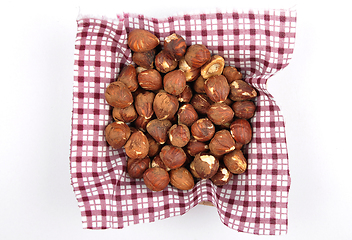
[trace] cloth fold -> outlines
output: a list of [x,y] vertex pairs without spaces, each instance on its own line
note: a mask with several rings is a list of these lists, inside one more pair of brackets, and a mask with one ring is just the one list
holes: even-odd
[[[117,16],[115,21],[85,17],[77,20],[77,32],[75,48],[72,124],[70,162],[71,183],[81,212],[83,228],[93,229],[122,228],[134,224],[146,223],[184,214],[203,201],[210,201],[217,210],[221,222],[230,228],[242,232],[263,235],[271,235],[286,234],[288,225],[288,195],[291,182],[289,168],[284,119],[273,97],[266,89],[266,81],[278,71],[286,67],[293,54],[296,28],[296,10],[248,10],[229,12],[221,12],[176,16],[163,19],[149,18],[139,15],[124,14]],[[251,120],[253,131],[253,140],[244,150],[248,163],[248,170],[243,174],[234,176],[228,185],[222,187],[214,186],[210,180],[202,180],[190,191],[177,190],[171,186],[160,192],[151,192],[142,181],[129,178],[126,173],[126,157],[124,149],[115,150],[107,145],[104,135],[105,126],[111,122],[110,107],[105,101],[104,94],[106,87],[114,80],[124,65],[132,63],[132,54],[127,45],[127,34],[135,28],[145,29],[155,34],[163,42],[165,37],[175,32],[184,37],[188,45],[199,43],[206,45],[213,54],[218,54],[224,57],[227,65],[235,66],[243,73],[245,81],[250,83],[259,91],[256,101],[257,109],[255,115]]]

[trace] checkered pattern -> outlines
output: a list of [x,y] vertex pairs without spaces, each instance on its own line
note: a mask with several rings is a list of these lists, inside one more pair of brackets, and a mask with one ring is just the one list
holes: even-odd
[[[83,18],[77,21],[77,35],[75,47],[75,58],[70,166],[72,184],[82,216],[83,227],[91,229],[121,228],[134,224],[150,222],[184,214],[202,201],[211,201],[218,211],[219,219],[228,227],[238,231],[262,235],[275,235],[287,233],[288,215],[287,209],[290,180],[284,120],[272,96],[266,89],[266,81],[278,71],[286,67],[293,53],[296,27],[296,11],[288,10],[248,10],[235,12],[220,12],[170,17],[166,19],[155,19],[126,14],[118,17],[114,21],[105,19]],[[170,187],[160,192],[151,192],[142,181],[129,178],[126,174],[126,156],[123,149],[115,150],[108,146],[104,138],[104,127],[111,122],[110,109],[104,98],[104,92],[108,84],[113,81],[124,65],[132,63],[131,52],[127,46],[127,35],[134,27],[149,30],[159,37],[162,44],[165,37],[176,32],[184,37],[188,45],[198,43],[205,44],[213,54],[224,56],[227,65],[235,66],[244,74],[245,80],[253,85],[260,93],[256,100],[257,110],[251,122],[253,129],[253,140],[245,149],[245,155],[248,159],[248,171],[244,174],[234,176],[229,184],[223,187],[216,187],[208,180],[201,180],[191,191],[183,191]]]

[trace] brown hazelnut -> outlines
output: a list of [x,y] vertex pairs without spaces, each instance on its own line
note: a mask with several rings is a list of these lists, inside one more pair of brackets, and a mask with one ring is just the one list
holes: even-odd
[[161,92],[157,93],[154,99],[153,105],[153,109],[157,118],[160,120],[168,119],[172,119],[174,117],[178,110],[179,106],[179,101],[178,101],[176,96],[170,94],[164,91],[159,91]]
[[137,130],[140,130],[144,132],[146,131],[146,127],[148,123],[153,119],[149,118],[151,119],[144,118],[143,116],[138,116],[136,120],[133,122],[134,126]]
[[199,141],[193,138],[191,138],[186,147],[186,149],[189,155],[194,157],[196,155],[199,153],[208,151],[209,150],[209,146],[204,142]]
[[214,134],[214,135],[209,144],[209,148],[211,153],[212,153],[216,156],[220,156],[232,151],[235,150],[235,142],[229,131],[225,129],[218,131]]
[[198,175],[200,178],[204,179],[208,179],[214,176],[216,173],[219,167],[219,160],[213,155],[209,153],[200,153],[195,156],[195,157],[192,163],[192,166],[194,170]]
[[163,80],[164,90],[168,93],[173,95],[176,96],[182,93],[184,90],[186,86],[186,80],[184,72],[181,70],[176,70],[169,72],[164,76]]
[[225,155],[224,154],[223,161],[228,170],[234,174],[242,174],[247,168],[247,162],[244,156],[242,151],[238,149],[237,149],[233,151]]
[[119,81],[115,81],[111,83],[110,83],[107,88],[105,92],[105,98],[108,104],[114,107],[121,108],[125,108],[129,106],[133,103],[133,97],[131,92],[128,88],[123,82]]
[[256,107],[253,101],[248,100],[246,101],[239,101],[235,102],[232,104],[232,108],[234,112],[234,115],[239,118],[249,119],[253,117],[255,113]]
[[224,58],[218,55],[213,55],[208,62],[201,67],[201,74],[204,79],[207,79],[213,76],[220,75],[222,74],[224,68],[225,62]]
[[204,89],[205,83],[205,79],[201,76],[200,76],[194,81],[193,86],[193,88],[196,93],[205,93],[205,87]]
[[150,190],[155,191],[161,191],[165,189],[168,185],[170,181],[168,172],[164,169],[159,167],[153,167],[155,168],[150,168],[145,171],[143,175],[143,179],[145,184]]
[[128,35],[127,43],[131,50],[135,52],[145,52],[150,50],[153,49],[159,45],[160,41],[155,35],[150,32],[146,30],[140,29],[133,29]]
[[231,66],[226,66],[223,71],[223,74],[226,78],[229,84],[230,84],[235,80],[241,80],[243,77],[242,73],[238,71],[235,67]]
[[180,59],[178,65],[179,69],[182,70],[185,74],[187,83],[188,82],[192,82],[196,80],[200,75],[201,68],[191,68],[187,63],[184,57]]
[[173,58],[177,60],[181,59],[185,54],[186,52],[187,46],[185,41],[183,37],[178,34],[174,33],[165,38],[164,43],[164,50]]
[[118,108],[114,107],[112,112],[112,116],[115,121],[122,121],[126,123],[129,123],[135,121],[138,116],[133,104],[125,108]]
[[150,69],[154,67],[155,49],[150,50],[145,52],[137,52],[133,53],[132,58],[133,62],[139,66],[144,68],[146,69]]
[[127,172],[131,178],[141,178],[143,177],[143,173],[149,168],[150,163],[150,159],[147,155],[147,157],[134,159],[128,158],[127,163]]
[[136,96],[134,105],[137,112],[140,116],[144,116],[143,117],[148,119],[152,117],[154,113],[153,106],[155,95],[153,92],[147,91],[145,91],[140,93]]
[[199,141],[204,142],[208,141],[214,136],[215,132],[215,127],[213,123],[207,118],[201,118],[192,124],[191,129],[191,133],[194,138]]
[[131,92],[133,92],[137,90],[138,86],[137,77],[137,73],[135,67],[132,65],[128,65],[124,67],[120,73],[117,78],[117,81],[120,81],[124,83],[128,88]]
[[174,70],[178,65],[178,61],[173,58],[169,55],[163,50],[161,50],[155,57],[155,67],[159,72],[163,73],[167,73]]
[[226,79],[223,75],[217,75],[209,78],[205,81],[204,88],[207,95],[212,101],[217,102],[224,102],[227,98],[230,92],[230,87]]
[[131,134],[131,132],[129,126],[125,123],[121,121],[116,121],[118,122],[113,122],[106,126],[105,131],[105,135],[107,142],[111,147],[115,149],[119,149],[123,147],[125,145]]
[[149,134],[160,144],[164,144],[167,141],[168,137],[168,130],[171,128],[172,124],[169,120],[165,119],[166,120],[153,119],[147,124],[146,129]]
[[173,146],[182,147],[186,146],[190,139],[190,133],[189,129],[186,125],[182,124],[175,124],[170,128],[168,133],[170,142]]
[[205,94],[201,94],[197,93],[198,94],[194,94],[190,102],[190,103],[194,108],[200,115],[206,115],[209,108],[214,102]]
[[131,158],[143,158],[147,156],[149,151],[149,145],[148,140],[145,134],[141,131],[137,130],[138,131],[133,132],[130,137],[127,141],[124,147],[125,149],[126,155]]
[[146,134],[148,140],[149,146],[148,156],[150,157],[154,157],[159,154],[161,148],[161,144],[154,139],[150,134]]
[[153,69],[147,69],[138,74],[138,75],[137,79],[140,86],[142,88],[146,90],[155,91],[159,90],[163,88],[162,76],[161,75],[157,70]]
[[157,154],[153,159],[151,163],[151,167],[160,167],[166,170],[166,171],[170,171],[170,169],[166,167],[162,160],[161,159],[160,154]]
[[237,119],[233,121],[230,126],[230,131],[232,136],[235,140],[237,142],[244,144],[248,144],[252,139],[252,128],[249,122],[245,119]]
[[198,114],[194,108],[190,103],[186,103],[180,107],[177,114],[178,118],[178,122],[179,124],[183,124],[189,127],[197,120],[198,120]]
[[230,85],[230,92],[229,96],[231,100],[236,101],[241,101],[250,100],[256,97],[257,95],[257,93],[255,89],[248,83],[242,80],[234,80]]
[[232,174],[226,167],[221,164],[220,164],[219,168],[217,172],[211,179],[214,185],[219,186],[223,186],[227,184],[230,180],[232,176]]
[[211,54],[209,50],[205,45],[199,44],[194,44],[190,46],[189,46],[187,50],[185,55],[185,59],[189,66],[193,68],[199,68],[201,67],[210,60],[211,56]]
[[232,108],[224,103],[214,103],[208,108],[207,115],[208,117],[214,124],[219,125],[223,125],[227,123],[231,123],[232,119],[233,121],[234,113],[232,109]]
[[161,150],[159,156],[160,154],[161,159],[165,165],[167,167],[170,169],[175,169],[181,167],[185,162],[187,157],[183,149],[182,148],[171,145],[165,145]]
[[170,184],[176,188],[182,190],[191,190],[194,186],[195,184],[194,179],[191,173],[186,168],[182,167],[176,169],[172,169],[169,173],[170,180]]
[[178,101],[181,102],[190,102],[191,98],[192,100],[193,94],[191,87],[188,85],[187,84],[184,90],[181,94],[177,95]]

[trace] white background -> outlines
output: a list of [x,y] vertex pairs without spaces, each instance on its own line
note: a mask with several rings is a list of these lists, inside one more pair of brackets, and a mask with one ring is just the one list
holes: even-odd
[[289,196],[289,226],[288,235],[273,237],[278,239],[352,239],[352,173],[350,108],[352,55],[351,42],[351,14],[349,1],[288,1],[245,1],[228,1],[136,1],[96,1],[92,3],[73,0],[55,1],[2,1],[0,12],[0,52],[1,106],[0,131],[0,239],[153,239],[222,239],[274,239],[269,236],[258,236],[236,232],[220,223],[215,207],[197,206],[183,216],[175,217],[153,223],[131,226],[121,230],[83,230],[76,200],[70,185],[69,154],[71,123],[74,42],[76,31],[76,19],[79,13],[88,13],[112,16],[122,12],[139,13],[155,17],[163,17],[175,14],[216,8],[221,9],[252,7],[258,8],[289,7],[296,5],[298,16],[296,45],[292,60],[288,67],[269,80],[269,90],[274,96],[285,117],[292,184]]

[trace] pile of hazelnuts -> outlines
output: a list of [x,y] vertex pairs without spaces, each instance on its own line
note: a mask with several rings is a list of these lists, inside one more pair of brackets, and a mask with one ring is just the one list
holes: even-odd
[[199,44],[187,45],[184,38],[176,33],[167,36],[162,45],[157,36],[148,31],[140,29],[134,29],[128,35],[128,46],[131,50],[133,63],[124,66],[118,75],[115,81],[109,84],[105,93],[105,99],[112,108],[112,117],[114,121],[106,126],[105,135],[107,143],[114,149],[124,148],[126,154],[128,158],[126,167],[129,177],[142,179],[148,188],[154,191],[161,191],[169,185],[181,190],[189,190],[193,188],[196,182],[202,179],[209,179],[217,186],[222,186],[228,183],[234,174],[241,174],[247,170],[247,161],[242,150],[244,145],[248,144],[252,139],[252,129],[249,119],[253,117],[256,107],[254,103],[257,93],[253,87],[242,79],[242,74],[234,67],[225,65],[224,57],[217,55],[213,55],[205,45]]

